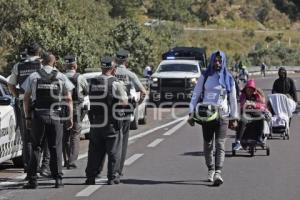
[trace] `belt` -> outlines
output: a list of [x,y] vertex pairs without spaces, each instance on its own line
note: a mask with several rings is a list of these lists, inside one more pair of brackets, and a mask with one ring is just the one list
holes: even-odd
[[56,110],[42,109],[34,109],[35,112],[40,115],[60,115],[61,114],[61,110]]

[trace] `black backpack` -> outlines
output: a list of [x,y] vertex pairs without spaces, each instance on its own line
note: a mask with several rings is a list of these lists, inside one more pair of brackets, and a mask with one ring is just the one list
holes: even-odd
[[58,71],[54,70],[49,74],[44,71],[43,69],[40,69],[36,72],[42,77],[38,79],[37,78],[36,91],[36,98],[35,102],[34,107],[40,109],[56,109],[60,108],[59,104],[60,104],[62,97],[62,93],[60,81],[57,78]]
[[18,64],[18,68],[17,83],[18,83],[20,87],[21,93],[24,93],[24,91],[21,86],[24,83],[28,76],[34,72],[39,71],[37,70],[41,69],[41,65],[39,60],[34,60],[36,61],[25,61],[21,62]]

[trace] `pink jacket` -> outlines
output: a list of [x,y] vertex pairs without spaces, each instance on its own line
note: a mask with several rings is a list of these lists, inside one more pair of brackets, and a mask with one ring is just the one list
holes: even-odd
[[[251,79],[249,80],[248,80],[245,87],[242,91],[240,97],[240,104],[241,112],[246,102],[246,100],[249,100],[255,102],[255,108],[253,109],[263,110],[261,111],[266,111],[268,110],[266,104],[265,98],[261,91],[260,92],[257,88],[256,90],[256,86],[255,80]],[[255,89],[255,91],[251,97],[249,98],[246,97],[246,96],[245,88],[249,87],[250,87]]]

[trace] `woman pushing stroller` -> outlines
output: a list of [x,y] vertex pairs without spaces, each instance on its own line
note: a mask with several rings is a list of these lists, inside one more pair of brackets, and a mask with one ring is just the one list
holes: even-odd
[[241,142],[244,137],[246,130],[251,130],[250,136],[247,135],[247,138],[252,139],[257,141],[257,143],[263,144],[264,140],[263,136],[265,116],[269,116],[268,114],[269,112],[266,105],[265,97],[262,91],[256,88],[256,84],[255,80],[251,79],[247,81],[247,82],[244,88],[241,92],[240,99],[240,104],[241,118],[238,125],[237,129],[236,142],[232,150],[240,150],[242,147]]

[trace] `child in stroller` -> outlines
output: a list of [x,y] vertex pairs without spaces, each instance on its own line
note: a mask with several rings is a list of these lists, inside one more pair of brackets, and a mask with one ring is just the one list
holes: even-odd
[[270,110],[272,114],[271,127],[271,133],[268,138],[272,138],[274,134],[272,133],[278,134],[285,139],[289,139],[290,134],[289,133],[289,129],[292,116],[296,108],[296,104],[294,100],[286,95],[284,94],[277,94],[279,93],[275,94],[268,95],[268,105]]
[[254,154],[255,147],[258,145],[267,150],[267,154],[269,154],[269,147],[266,146],[266,139],[265,134],[269,134],[269,129],[268,120],[270,117],[270,113],[266,106],[265,99],[264,95],[262,91],[256,88],[256,84],[254,80],[250,78],[247,82],[244,88],[241,93],[240,99],[240,103],[241,119],[240,119],[236,134],[236,141],[233,145],[233,154],[240,149],[249,147],[251,155]]

